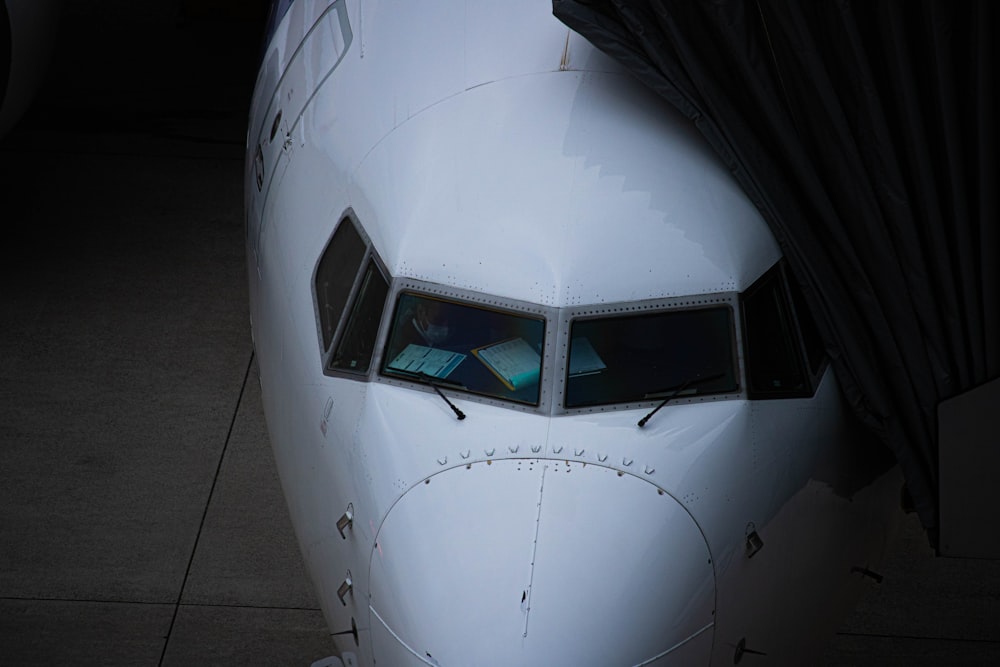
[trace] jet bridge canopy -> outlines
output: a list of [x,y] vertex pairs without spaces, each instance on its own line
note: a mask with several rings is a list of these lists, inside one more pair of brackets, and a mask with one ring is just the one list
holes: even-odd
[[771,227],[814,313],[845,394],[856,412],[894,451],[932,545],[937,545],[939,506],[937,404],[1000,376],[1000,233],[996,191],[998,159],[995,47],[1000,11],[993,2],[803,3],[792,0],[653,3],[630,0],[553,0],[554,15],[631,70],[636,76],[686,114],[723,158]]

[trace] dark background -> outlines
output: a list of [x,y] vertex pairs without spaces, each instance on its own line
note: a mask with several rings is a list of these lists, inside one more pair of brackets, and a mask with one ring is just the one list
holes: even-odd
[[264,16],[261,2],[95,2],[65,1],[46,78],[30,111],[0,143],[0,216],[5,234],[0,272],[0,598],[0,663],[7,665],[308,665],[332,652],[332,643],[302,565],[267,441],[249,333],[242,202],[243,146]]

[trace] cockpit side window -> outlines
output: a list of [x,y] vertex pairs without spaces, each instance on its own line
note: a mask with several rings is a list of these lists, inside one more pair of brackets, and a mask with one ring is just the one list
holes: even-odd
[[320,259],[315,276],[315,296],[326,369],[367,375],[373,355],[380,322],[389,287],[389,283],[370,244],[361,234],[350,215],[342,219]]
[[330,368],[360,373],[367,373],[371,362],[383,310],[389,287],[389,283],[382,274],[374,260],[370,259],[356,299],[346,323],[344,332],[330,362]]
[[[743,321],[749,396],[753,399],[767,399],[804,397],[813,394],[810,371],[814,374],[821,368],[823,356],[811,319],[806,319],[810,335],[809,353],[810,365],[806,365],[805,350],[793,301],[782,265],[778,264],[767,272],[742,295],[741,302]],[[800,297],[795,304],[800,311],[805,307]],[[808,318],[808,313],[802,311],[802,318]]]
[[675,395],[679,397],[732,392],[739,390],[734,360],[733,314],[729,305],[574,320],[571,325],[569,358],[566,381],[565,408],[606,404],[653,401]]
[[522,313],[403,290],[397,301],[380,372],[385,376],[432,384],[490,397],[532,405],[539,405],[546,319]]
[[824,346],[816,324],[806,303],[800,287],[795,280],[788,276],[788,287],[801,332],[810,371],[815,376],[820,372],[827,358]]
[[366,244],[348,217],[344,218],[338,226],[322,256],[315,276],[315,288],[324,349],[329,349],[334,337],[366,251]]

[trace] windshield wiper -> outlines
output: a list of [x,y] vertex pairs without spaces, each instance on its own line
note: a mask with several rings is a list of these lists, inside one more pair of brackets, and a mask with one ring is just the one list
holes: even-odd
[[460,383],[445,380],[421,371],[414,372],[410,371],[403,371],[395,370],[397,372],[416,377],[421,379],[431,386],[434,390],[446,403],[456,415],[458,420],[464,420],[466,416],[457,406],[453,404],[441,390],[439,385],[449,385],[458,388],[465,389],[465,386]]
[[666,397],[650,412],[644,417],[638,421],[637,426],[641,428],[663,407],[687,388],[725,377],[725,373],[718,373],[713,375],[704,377],[696,375],[686,380],[682,383],[670,394]]

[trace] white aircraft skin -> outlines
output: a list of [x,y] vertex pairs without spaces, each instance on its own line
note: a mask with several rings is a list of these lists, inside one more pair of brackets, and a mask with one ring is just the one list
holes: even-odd
[[[805,664],[827,641],[876,572],[900,515],[899,471],[866,474],[858,456],[859,433],[847,417],[828,364],[816,373],[812,396],[753,401],[748,394],[739,296],[782,258],[761,217],[692,126],[551,15],[549,2],[376,2],[295,0],[265,50],[251,109],[246,176],[247,246],[252,327],[269,434],[296,535],[338,652],[328,665],[474,666]],[[662,398],[567,408],[569,328],[581,318],[706,308],[731,313],[735,388],[719,394],[680,394],[638,427]],[[405,292],[545,318],[537,406],[393,375],[386,350],[397,301]],[[315,286],[319,261],[339,224],[356,228],[390,284],[368,373],[325,370],[328,358]],[[438,389],[466,416],[459,420]]]

